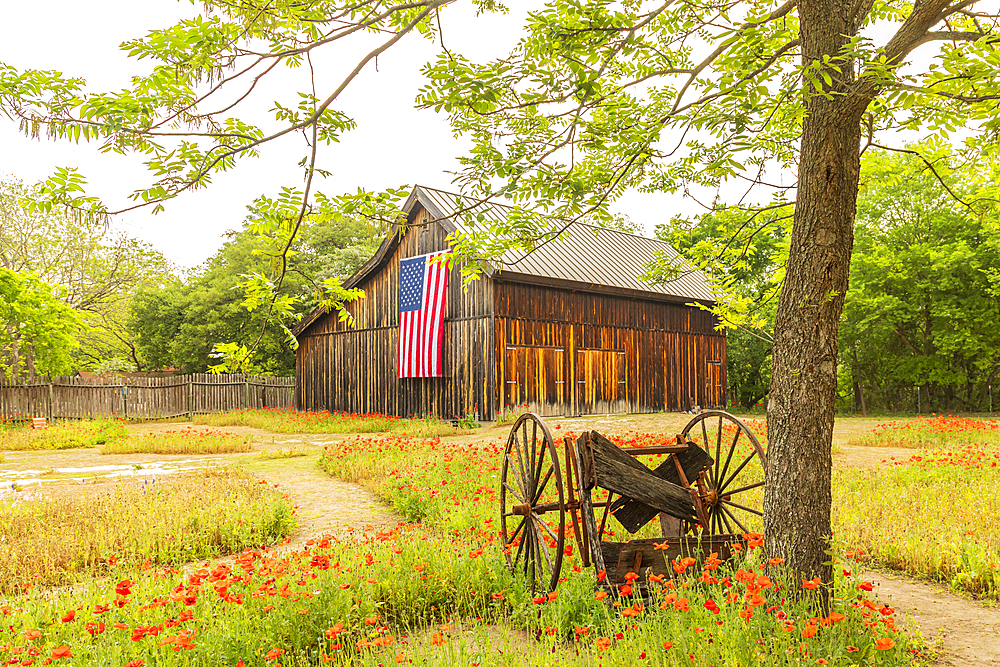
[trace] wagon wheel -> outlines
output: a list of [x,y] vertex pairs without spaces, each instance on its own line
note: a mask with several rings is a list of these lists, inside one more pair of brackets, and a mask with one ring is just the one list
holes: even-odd
[[[532,590],[552,591],[557,586],[561,567],[565,536],[566,512],[563,484],[556,447],[548,428],[536,414],[528,413],[518,419],[510,432],[503,461],[500,490],[501,534],[505,556],[512,573],[522,571],[529,580]],[[553,512],[558,512],[558,526],[545,519],[545,514],[554,518]]]
[[688,423],[683,432],[687,439],[696,443],[716,460],[705,472],[706,512],[709,524],[703,528],[710,534],[763,533],[763,506],[766,453],[756,437],[743,421],[726,412],[715,410],[702,412]]

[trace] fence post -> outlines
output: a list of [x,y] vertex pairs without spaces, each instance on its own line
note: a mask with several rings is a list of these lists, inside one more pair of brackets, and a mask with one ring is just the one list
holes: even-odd
[[188,394],[187,398],[188,416],[189,421],[193,421],[193,375],[189,373],[188,378]]
[[123,383],[121,388],[122,392],[123,404],[122,409],[123,421],[128,419],[127,405],[127,401],[128,387],[127,383]]
[[48,420],[51,422],[54,418],[54,392],[53,383],[50,381],[48,384],[48,399],[49,397],[48,406]]
[[250,409],[250,385],[249,376],[246,374],[244,374],[244,405],[245,409]]

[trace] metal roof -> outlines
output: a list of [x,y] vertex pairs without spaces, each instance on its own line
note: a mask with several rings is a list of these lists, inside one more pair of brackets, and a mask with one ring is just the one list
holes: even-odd
[[[714,304],[715,298],[703,273],[687,263],[671,245],[659,240],[577,222],[552,219],[552,230],[565,229],[550,241],[539,245],[529,252],[507,251],[496,264],[492,278],[516,281],[538,279],[556,282],[577,283],[579,289],[600,287],[639,292],[680,300],[691,300]],[[483,203],[456,194],[416,185],[403,210],[410,211],[418,201],[451,232],[474,232],[491,223],[506,221],[510,207],[491,202]],[[657,257],[657,251],[686,269],[677,278],[662,284],[649,283],[638,279],[646,270],[646,265]]]

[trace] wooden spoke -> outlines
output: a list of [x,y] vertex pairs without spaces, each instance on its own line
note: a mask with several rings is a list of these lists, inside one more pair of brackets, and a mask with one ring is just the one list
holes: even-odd
[[723,501],[723,505],[734,507],[750,513],[763,518],[763,513],[760,511],[729,501]]
[[[759,519],[763,509],[763,489],[766,466],[766,455],[755,435],[742,420],[722,411],[704,411],[693,418],[682,433],[689,442],[693,441],[712,455],[714,461],[704,469],[707,488],[702,487],[701,491],[709,518],[705,527],[707,534],[729,533],[737,527],[745,532],[762,532],[762,523]],[[733,513],[744,508],[750,511],[737,521]],[[740,494],[738,505],[731,502],[735,494]]]
[[554,466],[550,466],[546,475],[539,488],[536,492],[532,500],[532,505],[537,505],[539,498],[543,495],[545,488],[552,476],[554,471]]
[[511,492],[519,501],[524,502],[524,497],[522,496],[513,488],[506,482],[506,481],[502,482],[503,486]]
[[739,474],[748,463],[756,456],[756,452],[751,452],[732,475],[724,482],[718,490],[721,493],[725,493],[728,486]]
[[[509,568],[513,574],[525,576],[529,581],[532,590],[553,590],[558,583],[564,547],[567,511],[559,459],[552,436],[544,422],[536,415],[529,413],[519,418],[512,428],[508,440],[501,469],[500,500],[501,535]],[[558,512],[558,526],[550,526],[538,516],[541,512]],[[520,540],[516,549],[511,548],[519,535]]]
[[720,506],[723,512],[731,518],[734,519],[733,520],[743,533],[747,533],[751,532],[730,512],[723,506]]
[[737,489],[731,490],[726,490],[724,495],[730,496],[735,495],[739,493],[761,487],[764,485],[765,481],[761,481]]

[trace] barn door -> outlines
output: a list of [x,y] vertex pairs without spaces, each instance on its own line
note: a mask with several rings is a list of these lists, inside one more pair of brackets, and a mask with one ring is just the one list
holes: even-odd
[[505,376],[503,406],[508,409],[527,405],[529,410],[542,415],[554,415],[563,414],[565,401],[564,360],[564,349],[548,347],[517,346],[507,346],[505,354]]
[[576,399],[577,410],[580,414],[603,413],[615,413],[624,411],[624,403],[626,396],[625,353],[617,350],[597,349],[583,349],[576,352]]
[[724,394],[722,364],[721,361],[715,360],[707,360],[705,404],[703,407],[724,407],[723,395]]

